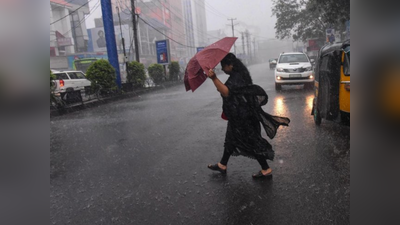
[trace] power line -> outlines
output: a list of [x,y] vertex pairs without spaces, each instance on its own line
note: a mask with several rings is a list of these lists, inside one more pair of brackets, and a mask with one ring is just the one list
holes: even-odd
[[[199,29],[196,25],[196,28],[199,34],[200,34],[204,37],[207,38],[207,35],[212,37],[212,36],[207,34],[207,33],[202,32],[201,29]],[[158,13],[153,10],[148,6],[147,5],[147,4],[140,0],[143,4],[153,12],[159,17],[160,17],[161,20],[162,18],[162,16],[158,15]],[[178,36],[182,35],[186,35],[186,34],[179,31],[174,31],[179,33],[180,34],[176,36]],[[165,7],[171,12],[170,8],[167,7],[160,2],[158,1],[161,5]],[[177,15],[173,13],[175,15],[183,21],[182,18]],[[152,1],[152,2],[158,9],[158,6]],[[170,30],[172,34],[173,29],[171,27]],[[183,23],[182,25],[184,25]],[[176,33],[174,34],[176,35]]]
[[[84,17],[83,18],[77,26],[72,26],[72,28],[66,32],[62,34],[64,36],[70,32],[72,31],[72,29],[79,27],[94,11],[95,13],[95,11],[100,5],[100,0],[97,0],[99,1],[95,4],[93,8],[94,8],[89,14],[89,16],[88,14],[86,18],[86,16]],[[58,39],[53,39],[55,40],[50,40],[50,42],[55,41]]]
[[[205,37],[208,38],[208,36],[215,38],[219,38],[217,37],[215,37],[207,33],[204,33],[201,28],[198,27],[196,23],[195,25],[196,29],[197,29],[198,33],[202,34],[204,38]],[[166,7],[166,5],[164,5],[164,4],[159,1],[161,0],[157,0],[160,4],[167,8],[169,11],[180,19],[180,23],[183,25],[184,25],[182,21],[183,21],[183,18],[176,14],[171,10],[171,7]],[[155,4],[154,2],[153,4]]]
[[[153,10],[148,6],[147,5],[147,4],[142,1],[139,2],[141,2],[151,11],[157,15],[161,20],[162,18],[162,16],[158,15],[158,13]],[[175,31],[179,33],[179,35],[177,36],[184,35],[186,34],[184,33],[182,33],[178,31]],[[171,34],[173,29],[169,29],[171,30]],[[176,36],[176,33],[175,34]]]
[[[205,10],[213,14],[222,18],[226,18],[229,16],[224,15],[224,14],[217,11],[213,8],[211,7],[209,7],[210,10],[205,9],[208,7],[205,5],[204,6]],[[194,0],[194,3],[199,6],[202,7],[202,5],[201,5],[197,2]]]
[[93,0],[87,0],[89,1],[85,3],[76,9],[72,11],[68,14],[61,18],[49,24],[51,25],[60,21],[67,17],[81,8],[86,5],[91,1]]
[[204,0],[205,5],[207,6],[214,11],[218,13],[218,15],[222,15],[223,18],[229,17],[229,16],[221,12],[214,8],[210,5],[208,4],[206,0]]
[[[252,35],[253,37],[257,37],[263,39],[268,39],[266,40],[271,39],[271,38],[255,35]],[[242,33],[244,33],[244,31],[242,31],[235,29],[235,31]]]
[[180,43],[169,37],[160,31],[156,28],[154,27],[146,21],[139,16],[138,18],[158,32],[174,42],[185,47],[192,48],[197,48],[193,46],[190,46]]

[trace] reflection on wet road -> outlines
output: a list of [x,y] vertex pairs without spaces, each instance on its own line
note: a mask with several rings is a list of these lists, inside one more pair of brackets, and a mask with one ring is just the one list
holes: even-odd
[[[290,127],[281,127],[273,141],[267,138],[273,146],[276,154],[274,161],[269,163],[275,175],[272,180],[253,180],[250,175],[260,169],[257,161],[242,157],[231,157],[228,166],[228,174],[224,176],[207,169],[207,164],[218,162],[222,155],[226,122],[220,118],[222,100],[209,79],[193,93],[185,91],[183,85],[108,104],[51,119],[50,190],[50,224],[250,224],[349,224],[350,194],[349,156],[350,146],[350,128],[333,122],[323,121],[320,127],[315,126],[311,114],[313,92],[300,86],[284,86],[280,92],[275,92],[273,73],[266,64],[250,66],[250,71],[254,82],[264,88],[269,96],[269,102],[262,108],[270,114],[286,116],[291,119]],[[228,76],[220,74],[221,81],[225,81]]]

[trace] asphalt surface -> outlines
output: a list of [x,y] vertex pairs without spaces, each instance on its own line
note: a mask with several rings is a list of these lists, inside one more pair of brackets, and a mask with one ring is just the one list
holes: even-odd
[[[281,92],[275,92],[273,73],[265,63],[249,67],[254,83],[264,88],[269,96],[269,103],[262,108],[270,114],[286,116],[291,119],[290,127],[280,127],[275,138],[270,140],[263,131],[263,136],[272,144],[275,151],[275,160],[269,163],[273,171],[273,179],[254,181],[251,175],[261,169],[256,161],[245,157],[231,157],[228,166],[228,174],[224,176],[207,168],[207,164],[218,162],[222,156],[226,122],[220,118],[222,110],[222,99],[209,79],[195,92],[186,92],[183,84],[75,112],[52,118],[50,122],[50,224],[254,224],[350,224],[350,127],[324,120],[320,127],[315,126],[311,114],[313,91],[304,90],[302,86],[284,86]],[[228,75],[218,74],[220,80],[225,81]]]

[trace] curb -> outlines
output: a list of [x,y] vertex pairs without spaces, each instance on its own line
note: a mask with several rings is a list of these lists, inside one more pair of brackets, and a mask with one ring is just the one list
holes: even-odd
[[165,89],[169,87],[175,86],[184,84],[183,83],[183,81],[177,81],[179,82],[174,82],[162,84],[158,86],[150,88],[144,88],[136,91],[128,92],[114,96],[113,96],[99,100],[95,99],[80,103],[71,104],[64,108],[60,109],[51,109],[50,112],[50,118],[63,115],[74,112],[86,109],[87,108],[92,108],[97,106],[124,99],[134,97],[151,92],[158,90]]

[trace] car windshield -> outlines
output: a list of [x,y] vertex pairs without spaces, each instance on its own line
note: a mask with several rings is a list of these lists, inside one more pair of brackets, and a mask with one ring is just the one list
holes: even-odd
[[282,55],[279,60],[279,63],[285,63],[302,62],[309,62],[309,61],[306,55],[302,54],[285,54],[287,55]]

